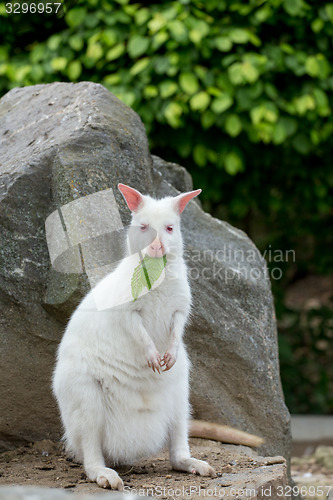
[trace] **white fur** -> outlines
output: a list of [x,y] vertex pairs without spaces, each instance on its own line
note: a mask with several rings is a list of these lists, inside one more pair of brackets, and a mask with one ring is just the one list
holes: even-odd
[[[155,230],[165,250],[167,261],[165,272],[158,285],[134,301],[131,295],[130,283],[134,268],[138,262],[136,241],[128,240],[128,256],[86,296],[71,317],[60,345],[53,380],[53,389],[58,402],[65,431],[66,446],[76,459],[83,462],[88,477],[103,487],[122,489],[123,483],[115,471],[105,466],[105,459],[113,464],[122,463],[129,464],[155,453],[169,444],[171,465],[174,469],[205,475],[214,475],[213,469],[205,462],[191,458],[188,444],[189,394],[189,361],[182,339],[183,330],[189,314],[191,298],[182,251],[182,240],[180,230],[180,219],[174,199],[168,198],[157,200],[144,196],[140,207],[133,214],[131,228],[145,224]],[[165,228],[173,224],[173,231],[170,235]]]

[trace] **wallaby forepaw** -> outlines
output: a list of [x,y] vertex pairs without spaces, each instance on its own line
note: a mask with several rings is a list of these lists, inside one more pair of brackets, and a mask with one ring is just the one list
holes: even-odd
[[155,373],[155,369],[158,373],[160,373],[161,363],[161,359],[160,355],[157,350],[153,351],[154,350],[148,350],[147,353],[146,357],[149,368],[153,368],[152,369]]
[[123,482],[119,476],[114,470],[107,468],[105,468],[103,472],[100,473],[97,477],[96,481],[99,486],[103,488],[108,488],[116,490],[123,491],[124,487]]
[[163,371],[167,371],[171,369],[174,365],[177,359],[175,354],[171,352],[167,351],[164,355],[161,362],[161,366],[163,367]]

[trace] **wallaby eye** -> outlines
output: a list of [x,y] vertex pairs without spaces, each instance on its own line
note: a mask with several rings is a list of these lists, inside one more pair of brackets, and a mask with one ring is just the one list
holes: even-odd
[[148,227],[148,225],[146,224],[141,224],[140,227],[141,231],[143,232],[147,231]]
[[173,231],[173,227],[174,226],[170,225],[166,227],[166,229],[168,233],[172,233]]

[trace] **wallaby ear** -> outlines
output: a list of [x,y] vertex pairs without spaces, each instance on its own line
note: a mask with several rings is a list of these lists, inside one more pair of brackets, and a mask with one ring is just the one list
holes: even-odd
[[130,187],[126,185],[120,183],[119,185],[118,183],[118,188],[122,194],[129,208],[132,212],[137,212],[139,209],[143,204],[143,197],[141,193],[133,188]]
[[202,190],[200,189],[194,191],[183,193],[177,196],[173,199],[174,206],[177,213],[181,214],[189,201],[200,194]]

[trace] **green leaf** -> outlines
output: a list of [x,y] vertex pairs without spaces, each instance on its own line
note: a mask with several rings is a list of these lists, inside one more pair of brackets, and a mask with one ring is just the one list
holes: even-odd
[[204,111],[208,106],[210,102],[210,96],[205,91],[201,91],[193,96],[190,100],[190,106],[193,111]]
[[140,26],[146,23],[151,16],[150,10],[147,8],[141,8],[136,12],[135,16],[135,20],[136,24]]
[[136,58],[146,53],[148,49],[149,45],[149,38],[138,35],[135,35],[130,38],[128,45],[128,52],[131,58]]
[[227,118],[225,124],[225,128],[227,132],[231,137],[235,137],[238,136],[242,129],[242,124],[241,120],[238,115],[234,114],[230,114]]
[[172,38],[173,38],[178,42],[183,43],[181,42],[186,42],[188,38],[188,33],[184,23],[178,20],[174,20],[170,22],[169,22],[167,26]]
[[274,127],[272,141],[273,139],[273,143],[277,145],[282,144],[286,139],[288,134],[286,129],[281,122],[277,122]]
[[196,20],[193,29],[191,29],[189,33],[189,37],[192,42],[196,44],[200,44],[203,38],[207,36],[208,35],[210,30],[209,25],[209,24],[204,21],[200,20]]
[[199,89],[199,83],[197,77],[192,73],[187,72],[185,73],[181,73],[179,79],[179,84],[181,88],[186,94],[191,95],[195,94]]
[[158,258],[154,258],[146,255],[141,261],[140,263],[134,270],[131,281],[131,289],[133,301],[137,300],[141,292],[146,288],[150,290],[155,282],[159,279],[165,266],[167,261],[165,256]]
[[74,35],[68,38],[70,39],[68,41],[69,45],[73,50],[78,51],[82,50],[82,49],[84,45],[84,41],[82,37],[78,35]]
[[305,67],[308,74],[313,77],[317,77],[319,74],[319,65],[316,56],[308,56],[306,60]]
[[220,114],[232,106],[233,102],[233,99],[229,94],[225,93],[219,97],[215,99],[212,103],[211,108],[216,114]]
[[148,99],[154,98],[158,96],[158,89],[156,86],[152,85],[149,85],[145,87],[143,93],[144,91],[144,96]]
[[231,50],[233,44],[229,38],[225,36],[220,36],[216,38],[215,39],[215,44],[218,50],[222,51],[223,52],[227,52]]
[[173,81],[171,80],[167,80],[162,82],[161,83],[159,86],[160,94],[163,99],[165,99],[176,93],[176,92],[178,88],[177,84]]
[[110,74],[112,75],[107,75],[103,80],[104,83],[111,86],[113,85],[117,85],[121,83],[121,78],[119,74]]
[[82,25],[87,15],[87,11],[86,8],[82,7],[74,7],[69,10],[65,16],[66,21],[69,27],[74,28],[78,27],[78,26]]
[[69,65],[67,71],[68,76],[71,81],[77,81],[79,78],[81,74],[82,70],[82,66],[80,61],[76,60],[74,61],[72,61]]
[[246,80],[250,83],[254,83],[259,77],[260,76],[258,71],[255,66],[248,61],[244,61],[241,68],[242,73]]
[[55,51],[58,49],[62,42],[62,38],[60,34],[54,34],[56,35],[52,35],[47,41],[47,46],[50,50]]
[[310,152],[311,148],[311,143],[307,136],[304,134],[297,134],[292,143],[294,148],[302,155],[306,155]]
[[148,289],[148,284],[144,270],[142,264],[140,263],[134,270],[134,272],[131,281],[131,289],[133,300],[133,301],[137,300],[140,294],[144,289],[146,286]]
[[230,80],[235,86],[240,85],[246,83],[246,80],[243,73],[242,67],[242,63],[233,63],[228,69],[228,75],[230,79]]
[[124,43],[120,43],[116,45],[107,52],[105,57],[106,59],[106,61],[112,61],[117,59],[122,55],[123,55],[125,51],[125,47]]
[[303,95],[298,98],[294,99],[295,108],[299,115],[304,115],[307,111],[315,109],[316,105],[315,101],[312,95],[308,94],[304,94],[306,95]]
[[313,91],[314,96],[318,110],[319,115],[322,116],[329,116],[331,112],[331,111],[328,98],[325,92],[319,88],[314,88]]
[[181,122],[180,118],[183,112],[182,107],[176,102],[172,102],[168,103],[164,110],[164,115],[166,119],[170,126],[174,128],[178,128],[181,124]]
[[280,123],[286,131],[286,132],[289,138],[291,136],[297,131],[298,126],[297,122],[294,118],[288,117],[280,117],[278,121],[279,125]]
[[278,110],[274,103],[268,102],[262,104],[251,109],[250,112],[251,119],[253,124],[257,125],[264,121],[271,123],[275,123],[278,118]]
[[329,18],[331,23],[333,23],[333,3],[332,3],[325,5],[325,10]]
[[157,33],[151,38],[152,42],[152,49],[155,51],[157,51],[161,46],[165,44],[165,43],[169,38],[168,33],[165,31],[161,31]]
[[102,58],[103,54],[103,49],[100,43],[94,43],[90,45],[89,45],[86,53],[87,57],[95,61],[96,61]]
[[206,165],[207,161],[206,152],[206,148],[205,146],[201,144],[196,144],[193,150],[193,158],[195,162],[199,167],[203,167]]
[[284,0],[283,5],[284,8],[287,13],[292,16],[303,16],[304,14],[304,10],[305,4],[303,0]]
[[324,25],[325,24],[323,20],[319,18],[317,18],[313,20],[311,24],[311,28],[314,33],[318,33],[323,29]]
[[226,156],[224,162],[225,169],[228,174],[231,175],[235,175],[243,170],[243,163],[242,159],[238,153],[234,152],[228,152]]
[[108,28],[109,29],[105,29],[102,34],[102,38],[107,46],[110,47],[114,46],[116,43],[118,38],[116,30]]
[[[38,83],[43,80],[44,76],[44,72],[41,66],[42,65],[36,64],[32,66],[29,75],[32,79],[34,82],[38,82]],[[0,67],[0,75],[2,74],[1,69],[1,64]]]
[[148,26],[149,29],[151,34],[157,33],[159,31],[167,24],[167,20],[162,14],[158,12],[159,13],[154,14],[153,18],[149,21]]
[[66,58],[62,57],[57,57],[51,60],[51,65],[54,71],[63,71],[65,68],[68,62]]
[[229,32],[229,36],[232,41],[232,42],[241,44],[246,43],[249,41],[249,36],[246,30],[241,28],[234,28]]
[[211,128],[211,126],[215,123],[216,117],[216,116],[212,111],[208,109],[201,115],[201,122],[202,126],[205,130]]
[[120,89],[118,90],[114,90],[114,92],[115,96],[125,104],[130,107],[132,107],[136,99],[136,96],[134,92],[133,91],[129,91]]
[[143,58],[138,61],[131,67],[130,72],[131,75],[134,76],[140,73],[145,70],[148,66],[150,62],[150,58],[146,57],[147,58]]

